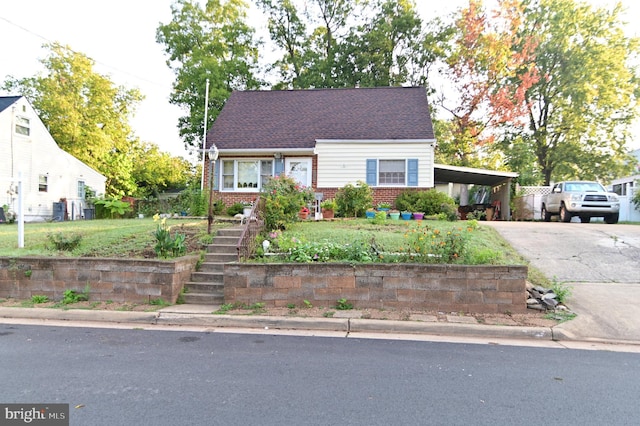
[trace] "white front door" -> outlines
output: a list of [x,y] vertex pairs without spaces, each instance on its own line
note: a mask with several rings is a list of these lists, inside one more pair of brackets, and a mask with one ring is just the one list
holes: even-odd
[[294,179],[302,185],[307,187],[311,187],[312,183],[312,160],[308,158],[285,158],[285,169],[286,175]]

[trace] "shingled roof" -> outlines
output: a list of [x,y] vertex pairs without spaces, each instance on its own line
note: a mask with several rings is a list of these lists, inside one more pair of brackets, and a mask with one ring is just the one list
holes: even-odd
[[1,112],[16,102],[22,97],[20,96],[0,96],[0,112]]
[[433,140],[434,136],[425,87],[381,87],[377,88],[326,89],[275,91],[237,91],[232,93],[207,135],[207,147],[214,143],[221,150],[290,149],[313,148],[317,139],[350,140]]

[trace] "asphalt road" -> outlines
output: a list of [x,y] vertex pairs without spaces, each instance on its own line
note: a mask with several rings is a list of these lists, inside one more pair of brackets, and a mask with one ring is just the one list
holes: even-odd
[[526,259],[549,278],[570,288],[571,294],[566,303],[579,316],[575,319],[556,327],[557,331],[563,331],[572,338],[581,340],[635,342],[640,342],[640,226],[623,224],[609,225],[603,223],[521,222],[482,222],[493,227]]
[[635,354],[593,351],[403,341],[159,331],[98,329],[15,325],[1,325],[0,330],[0,402],[70,403],[70,425],[418,425],[609,424],[636,424],[640,413],[640,358]]

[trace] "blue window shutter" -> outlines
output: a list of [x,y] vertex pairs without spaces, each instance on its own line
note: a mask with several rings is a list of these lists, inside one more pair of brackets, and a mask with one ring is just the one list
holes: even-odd
[[274,164],[274,175],[277,176],[281,175],[284,171],[284,159],[275,159]]
[[418,186],[418,159],[407,159],[407,186]]
[[370,186],[377,186],[377,159],[366,159],[366,184]]
[[219,173],[221,161],[216,161],[214,162],[213,179],[213,189],[215,190],[219,190]]

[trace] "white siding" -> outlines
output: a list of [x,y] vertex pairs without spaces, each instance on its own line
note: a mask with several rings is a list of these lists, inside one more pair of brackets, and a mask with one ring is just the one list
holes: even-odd
[[349,183],[354,184],[358,181],[366,181],[366,159],[418,159],[418,188],[433,187],[434,183],[433,173],[434,155],[433,143],[428,141],[397,141],[365,141],[361,142],[345,141],[317,141],[316,145],[317,163],[317,187],[322,188],[328,188],[341,187]]
[[[63,198],[67,198],[67,207],[70,217],[73,210],[77,219],[85,206],[84,201],[77,197],[77,181],[82,180],[98,194],[104,194],[106,178],[74,157],[59,148],[35,112],[25,98],[21,98],[16,103],[15,113],[28,117],[30,121],[30,136],[15,135],[12,126],[14,110],[10,106],[0,113],[0,186],[0,205],[8,204],[13,210],[17,210],[17,195],[8,195],[6,190],[17,186],[18,173],[22,173],[23,181],[25,221],[47,220],[52,218],[53,204]],[[48,192],[39,192],[39,175],[48,175]],[[27,112],[22,112],[24,107]]]

